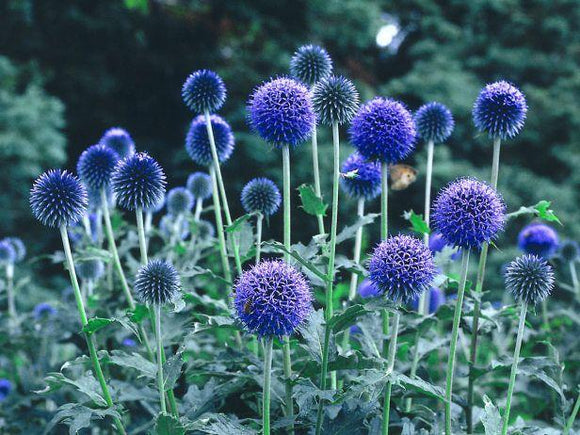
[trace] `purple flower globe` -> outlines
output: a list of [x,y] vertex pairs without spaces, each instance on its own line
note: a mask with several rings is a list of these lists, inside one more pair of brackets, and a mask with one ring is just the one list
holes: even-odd
[[342,189],[351,197],[355,199],[359,199],[372,200],[381,194],[381,168],[379,163],[375,161],[369,161],[358,153],[354,152],[342,163],[341,171],[343,175],[357,171],[353,176],[343,176],[340,181]]
[[358,286],[357,291],[360,297],[364,299],[376,297],[380,295],[380,291],[376,286],[369,278],[365,278]]
[[340,125],[350,122],[356,113],[359,105],[359,95],[357,89],[351,81],[342,76],[330,76],[314,84],[312,99],[313,107],[318,119],[322,124],[329,125],[336,123]]
[[33,315],[36,320],[41,320],[53,317],[57,314],[57,310],[49,303],[44,302],[37,304],[34,308]]
[[130,156],[135,153],[136,149],[134,141],[130,135],[125,129],[119,127],[115,127],[107,130],[99,141],[99,143],[108,147],[115,151],[121,158],[124,158]]
[[[436,313],[440,306],[445,303],[445,294],[439,288],[435,287],[431,287],[429,291],[429,314],[433,314]],[[419,296],[412,301],[411,306],[413,310],[417,311],[419,308]]]
[[[186,138],[185,147],[187,152],[192,160],[196,163],[202,166],[211,166],[213,163],[213,159],[205,119],[201,114],[191,122]],[[210,120],[212,128],[219,162],[223,163],[227,161],[233,153],[235,142],[233,133],[229,124],[221,117],[217,115],[211,115]]]
[[267,178],[256,178],[247,183],[244,187],[241,194],[241,199],[242,205],[246,213],[250,213],[257,212],[261,213],[265,216],[271,216],[279,209],[281,202],[281,195],[279,189],[273,181]]
[[18,263],[22,261],[26,256],[26,247],[21,239],[16,237],[8,237],[3,240],[5,240],[11,244],[15,252],[15,263]]
[[279,148],[285,145],[294,147],[304,142],[311,136],[316,120],[309,91],[303,84],[292,79],[284,77],[270,80],[258,87],[253,93],[248,103],[249,121],[251,126],[265,141]]
[[310,287],[303,275],[292,266],[282,261],[262,261],[243,273],[238,279],[234,288],[234,307],[238,318],[247,331],[262,337],[291,335],[295,330],[305,319],[312,310],[312,296]]
[[164,194],[163,196],[159,197],[157,201],[152,205],[151,206],[144,209],[145,212],[155,214],[153,213],[157,213],[162,210],[165,207],[166,199]]
[[441,143],[448,139],[454,128],[454,120],[451,111],[443,104],[436,102],[430,102],[420,107],[415,114],[415,120],[418,136],[425,141],[432,141],[435,143]]
[[505,274],[505,282],[506,288],[514,297],[519,302],[525,302],[534,305],[548,297],[552,291],[554,286],[554,275],[553,270],[546,260],[535,255],[526,254],[515,259],[507,266]]
[[[159,223],[159,229],[162,236],[167,239],[170,240],[176,231],[176,225],[178,224],[176,220],[176,215],[167,214],[162,217]],[[189,222],[185,219],[181,219],[180,222],[179,234],[176,235],[181,241],[186,240],[190,233]]]
[[486,183],[470,178],[460,178],[441,190],[434,204],[432,219],[435,227],[449,243],[454,246],[466,249],[479,249],[484,242],[488,243],[495,239],[504,226],[505,220],[505,205],[502,198],[498,192]]
[[0,241],[0,265],[7,265],[14,264],[16,260],[16,252],[12,244],[8,240],[4,239]]
[[196,172],[188,176],[186,184],[187,188],[196,200],[200,199],[203,200],[208,199],[212,194],[212,184],[211,177],[207,173],[201,172]]
[[562,260],[568,263],[577,261],[580,257],[580,247],[577,242],[570,240],[566,240],[561,243],[559,250],[559,254]]
[[5,401],[12,391],[13,390],[13,386],[11,381],[7,379],[0,379],[0,402],[1,402]]
[[[429,248],[433,254],[443,251],[444,248],[448,246],[453,249],[453,246],[448,243],[444,238],[442,234],[438,232],[432,232],[429,237]],[[454,260],[458,259],[461,255],[461,250],[458,250],[451,255],[449,259]]]
[[177,187],[172,189],[167,193],[166,202],[167,209],[169,213],[175,216],[181,215],[188,212],[192,209],[194,201],[193,195],[190,192],[190,191],[183,187]]
[[104,275],[105,269],[104,264],[101,260],[95,259],[86,259],[88,260],[77,261],[76,270],[80,278],[84,280],[91,281],[95,281],[99,279]]
[[397,235],[385,239],[375,248],[369,263],[369,274],[371,280],[381,293],[391,300],[402,303],[408,303],[417,297],[425,290],[430,287],[436,274],[436,270],[431,252],[422,241],[414,237],[406,235]]
[[472,116],[475,126],[480,131],[488,133],[489,137],[501,139],[512,138],[516,136],[523,128],[527,112],[527,105],[525,97],[519,89],[505,81],[498,81],[484,87],[480,93],[474,104]]
[[208,221],[204,220],[200,220],[195,223],[196,227],[196,233],[198,238],[205,241],[211,239],[215,236],[215,229],[212,223]]
[[206,111],[211,112],[215,112],[223,106],[226,98],[226,87],[221,77],[211,70],[202,69],[194,72],[188,76],[182,87],[182,98],[188,108],[194,112],[200,114]]
[[407,157],[414,149],[416,137],[415,123],[411,115],[402,103],[388,98],[377,97],[362,105],[353,120],[349,131],[352,144],[362,156],[370,160],[377,160],[388,163],[395,163]]
[[557,251],[559,244],[559,240],[556,231],[549,226],[541,223],[532,223],[523,228],[518,235],[518,246],[521,251],[527,254],[533,254],[548,259],[552,257]]
[[329,77],[332,71],[332,61],[326,50],[321,47],[316,45],[309,44],[301,47],[294,53],[290,63],[290,71],[292,76],[307,85],[312,86],[319,81]]
[[145,265],[139,268],[134,285],[134,289],[139,300],[144,303],[152,305],[161,305],[174,300],[180,292],[181,286],[180,278],[178,273],[174,266],[164,260],[156,259],[150,261]]
[[119,159],[119,154],[111,148],[101,144],[97,144],[89,147],[81,154],[77,164],[77,172],[81,180],[89,190],[99,191],[103,188],[108,187],[113,172]]

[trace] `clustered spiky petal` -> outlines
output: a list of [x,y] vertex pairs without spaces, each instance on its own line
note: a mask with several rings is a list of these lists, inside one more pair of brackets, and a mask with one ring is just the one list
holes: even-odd
[[160,211],[164,208],[166,200],[164,195],[163,195],[151,206],[144,209],[145,212],[152,213],[156,213]]
[[273,181],[267,178],[255,178],[246,184],[242,190],[241,197],[242,206],[247,213],[259,212],[266,216],[274,215],[279,208],[281,201],[281,195],[279,189]]
[[175,216],[191,211],[193,206],[194,200],[193,196],[190,191],[183,187],[177,187],[170,190],[167,195],[166,201],[167,209],[169,213]]
[[16,237],[8,237],[4,239],[4,240],[10,243],[12,246],[15,252],[16,258],[15,256],[15,261],[16,263],[20,262],[25,258],[26,254],[26,247],[21,239]]
[[164,196],[165,192],[166,178],[162,168],[157,161],[144,152],[140,152],[135,154],[120,161],[113,173],[111,184],[118,203],[121,207],[128,210],[147,209],[158,203]]
[[341,185],[344,191],[350,196],[355,199],[360,199],[371,200],[377,197],[381,191],[381,170],[380,163],[373,161],[369,161],[357,152],[354,152],[343,162],[341,170],[343,175],[357,171],[351,176],[341,178]]
[[350,122],[356,113],[359,105],[359,95],[357,89],[351,81],[342,76],[330,76],[316,83],[313,89],[312,100],[314,110],[319,120],[322,124],[331,125],[334,123],[343,124]]
[[188,108],[194,112],[200,114],[206,111],[215,112],[223,106],[226,98],[226,88],[222,78],[213,71],[202,69],[194,72],[188,76],[182,88],[182,98]]
[[324,79],[330,75],[332,71],[332,61],[329,55],[325,49],[316,45],[309,44],[300,47],[294,54],[290,63],[290,71],[292,76],[309,86],[312,86],[319,81]]
[[498,192],[486,183],[470,178],[460,178],[441,190],[433,206],[433,221],[434,225],[447,241],[455,246],[467,249],[478,248],[485,242],[489,242],[495,239],[504,226],[505,220],[505,205],[502,198]]
[[[443,291],[436,287],[431,287],[429,291],[429,314],[433,314],[436,313],[440,306],[444,304],[446,300],[445,295]],[[419,302],[420,298],[418,297],[412,301],[411,306],[414,310],[419,310]]]
[[181,287],[180,277],[175,267],[166,261],[158,259],[150,261],[139,269],[134,286],[135,291],[140,301],[152,305],[162,305],[175,299],[179,294]]
[[566,240],[561,243],[559,252],[562,259],[566,262],[572,262],[577,261],[580,257],[580,248],[577,242],[570,240]]
[[119,155],[113,149],[101,144],[97,144],[89,147],[81,154],[77,164],[77,172],[81,180],[87,187],[87,189],[97,191],[109,185],[112,173],[119,159]]
[[[201,115],[193,119],[186,137],[185,147],[191,159],[196,163],[202,166],[211,166],[213,163],[209,138],[206,125],[205,117]],[[219,162],[223,163],[227,161],[233,153],[235,142],[234,136],[230,125],[221,117],[217,115],[211,115],[210,120],[212,128]]]
[[122,158],[128,157],[135,153],[136,149],[135,144],[131,136],[125,129],[118,127],[113,127],[106,131],[98,142],[112,149]]
[[431,252],[422,241],[414,237],[406,235],[396,235],[382,241],[374,250],[369,263],[369,277],[383,295],[396,302],[409,303],[431,285],[436,274],[436,270]]
[[483,132],[487,132],[490,137],[502,139],[511,138],[515,137],[523,128],[527,112],[527,105],[525,97],[519,89],[505,81],[498,81],[484,87],[480,93],[474,104],[473,111],[473,117],[474,123],[477,129]]
[[264,140],[277,147],[285,145],[295,146],[305,141],[311,136],[315,123],[315,117],[308,89],[301,83],[289,78],[277,78],[269,81],[258,87],[251,96],[248,104],[249,120],[251,126]]
[[522,229],[518,236],[518,246],[525,254],[533,254],[548,259],[552,257],[556,252],[558,248],[559,242],[558,236],[555,230],[547,225],[540,223],[532,223]]
[[426,141],[432,141],[436,143],[444,142],[452,134],[454,127],[454,120],[451,111],[443,104],[436,102],[430,102],[420,107],[415,114],[415,120],[418,136]]
[[10,242],[5,239],[0,241],[0,265],[14,264],[16,259],[16,253],[14,248]]
[[104,264],[101,260],[95,259],[89,259],[87,260],[77,261],[76,270],[80,278],[84,280],[96,281],[103,276],[105,271]]
[[207,173],[201,172],[195,172],[188,177],[186,186],[196,200],[200,199],[204,200],[208,198],[212,195],[212,184],[211,177]]
[[[446,241],[442,234],[434,230],[429,236],[429,248],[433,254],[440,252],[447,246],[453,248],[452,244]],[[461,250],[457,250],[450,256],[451,260],[455,260],[461,256]]]
[[358,286],[357,291],[360,297],[364,299],[369,298],[375,297],[379,296],[381,292],[373,282],[369,278],[365,278]]
[[535,255],[526,254],[515,259],[507,266],[505,274],[505,280],[506,288],[514,297],[519,302],[526,302],[530,304],[535,304],[542,301],[549,296],[554,286],[554,275],[553,270],[546,260]]
[[[177,215],[167,214],[162,217],[159,224],[159,229],[162,235],[167,239],[171,239],[174,234],[182,241],[186,239],[190,235],[189,224],[186,219],[181,219],[177,223]],[[179,224],[180,228],[175,227]]]
[[378,160],[382,162],[395,163],[407,157],[414,149],[416,137],[415,125],[412,116],[402,103],[388,98],[377,97],[362,105],[353,120],[349,131],[352,143],[361,155],[370,160]]
[[239,319],[247,331],[261,336],[284,336],[291,335],[312,310],[312,296],[310,287],[303,275],[292,266],[282,261],[262,261],[241,275],[236,282],[234,289],[234,306]]
[[33,312],[36,320],[40,320],[55,316],[57,314],[57,310],[50,304],[45,302],[36,305]]
[[46,172],[36,179],[30,192],[30,203],[33,215],[38,220],[43,224],[50,227],[55,228],[65,225],[66,226],[78,222],[82,217],[86,211],[88,203],[86,188],[82,184],[77,177],[66,171],[55,169]]

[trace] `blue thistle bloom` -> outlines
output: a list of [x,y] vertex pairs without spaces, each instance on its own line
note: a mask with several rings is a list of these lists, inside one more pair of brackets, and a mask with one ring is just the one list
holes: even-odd
[[433,206],[433,220],[434,226],[451,245],[467,249],[478,248],[485,242],[489,242],[495,239],[499,232],[503,229],[505,221],[505,205],[502,198],[498,192],[486,183],[470,178],[460,178],[441,190]]
[[215,235],[215,229],[212,223],[208,221],[204,220],[200,220],[196,223],[197,233],[197,237],[202,240],[207,240],[213,238]]
[[215,112],[219,110],[224,104],[226,97],[226,88],[224,83],[220,76],[211,70],[202,69],[194,72],[188,76],[182,87],[181,93],[183,100],[188,108],[194,112],[200,114],[206,111]]
[[101,260],[93,259],[77,261],[76,270],[78,274],[81,279],[86,280],[95,281],[99,279],[104,275],[105,269],[104,264]]
[[415,114],[415,120],[418,136],[426,141],[432,141],[435,143],[441,143],[448,139],[454,128],[454,120],[451,111],[443,104],[436,102],[430,102],[420,107]]
[[271,216],[278,210],[281,203],[281,195],[279,190],[274,182],[267,178],[255,178],[246,184],[243,189],[241,195],[241,202],[246,213],[260,212],[265,216]]
[[134,340],[130,338],[125,338],[122,343],[123,346],[132,348],[137,346],[137,342]]
[[294,54],[290,62],[290,71],[292,76],[309,86],[313,86],[317,82],[326,78],[332,73],[332,61],[329,55],[325,49],[316,45],[309,44],[300,47]]
[[35,306],[33,312],[34,317],[37,321],[45,319],[56,316],[57,311],[51,304],[44,302],[45,303],[40,303]]
[[518,246],[520,250],[527,254],[533,254],[548,259],[552,257],[558,249],[559,241],[556,231],[547,225],[540,223],[532,223],[523,228],[518,235]]
[[358,286],[357,291],[360,297],[364,299],[371,298],[379,296],[381,292],[373,282],[369,278],[365,278]]
[[[450,248],[454,247],[448,243],[440,232],[432,232],[429,237],[429,248],[432,252],[434,254],[442,251],[445,247],[449,246]],[[458,259],[461,255],[461,250],[458,250],[451,255],[449,259],[454,260]]]
[[120,161],[112,175],[111,185],[119,205],[128,210],[147,209],[159,203],[164,196],[165,192],[166,178],[163,170],[156,160],[151,157],[146,153],[141,152],[135,154]]
[[370,160],[378,160],[382,162],[395,163],[407,157],[413,150],[415,146],[416,134],[415,126],[412,116],[402,103],[388,98],[377,97],[362,105],[353,120],[349,131],[352,143],[361,155]]
[[565,240],[560,244],[559,254],[563,261],[568,262],[574,262],[578,260],[580,256],[580,248],[577,242],[570,240]]
[[78,179],[77,177],[66,171],[60,170],[49,170],[36,179],[30,192],[30,203],[33,215],[38,220],[44,225],[54,228],[59,227],[63,225],[67,226],[79,221],[86,211],[88,202],[86,189]]
[[9,396],[13,389],[13,386],[11,381],[7,379],[0,379],[0,402],[1,402],[5,401],[8,396]]
[[249,121],[252,128],[267,142],[279,148],[285,145],[296,146],[307,140],[312,134],[316,119],[308,89],[301,83],[289,78],[282,77],[268,81],[257,88],[253,93],[248,103]]
[[165,195],[163,195],[153,205],[149,207],[144,209],[145,212],[150,213],[156,213],[162,210],[165,206],[166,200]]
[[535,304],[544,300],[552,292],[554,285],[554,274],[552,268],[545,259],[534,255],[526,254],[515,259],[508,265],[505,274],[505,282],[506,288],[514,297],[518,302],[522,301],[531,304]]
[[131,136],[125,129],[119,127],[115,127],[107,130],[98,142],[112,149],[122,158],[130,156],[134,154],[136,150],[135,144]]
[[[196,163],[202,166],[211,166],[213,162],[205,118],[200,115],[193,119],[186,137],[185,148],[191,159]],[[212,128],[219,162],[223,163],[227,161],[233,153],[235,142],[234,136],[230,125],[221,117],[217,115],[211,115],[210,120]]]
[[[439,288],[435,287],[431,287],[430,291],[429,302],[429,314],[432,314],[436,313],[440,306],[445,303],[445,294]],[[419,296],[412,300],[411,306],[413,310],[418,311],[419,307]]]
[[479,131],[488,132],[489,137],[503,139],[515,137],[523,128],[527,112],[527,105],[525,97],[519,89],[505,81],[498,81],[484,87],[480,93],[474,104],[473,111],[473,120],[476,127]]
[[344,191],[350,196],[355,199],[360,199],[371,200],[377,197],[381,192],[381,168],[379,163],[375,161],[369,161],[358,153],[354,152],[342,164],[341,173],[346,174],[356,170],[356,174],[352,177],[341,177],[341,185]]
[[200,199],[203,200],[208,199],[212,194],[212,183],[210,175],[206,173],[202,172],[196,172],[190,175],[189,175],[186,186],[196,200]]
[[238,318],[248,332],[256,334],[260,337],[291,335],[295,330],[305,319],[312,310],[312,296],[310,287],[303,275],[292,266],[282,261],[262,261],[240,275],[234,287],[234,306]]
[[0,265],[5,265],[14,264],[16,260],[16,252],[13,246],[7,239],[2,239],[4,240],[0,240]]
[[369,263],[369,277],[383,295],[396,302],[408,303],[418,296],[431,285],[436,274],[436,270],[431,252],[422,241],[414,237],[406,235],[397,235],[385,239],[375,248]]
[[188,212],[192,209],[194,201],[193,196],[190,191],[183,187],[177,187],[172,189],[167,193],[166,202],[167,209],[169,213],[175,216],[183,214]]
[[331,76],[318,82],[314,86],[312,96],[312,104],[319,121],[323,124],[330,125],[334,123],[343,124],[350,122],[356,113],[359,105],[359,95],[357,89],[351,81],[342,76]]
[[81,180],[88,188],[86,189],[98,191],[104,187],[108,187],[112,173],[119,159],[119,155],[113,149],[101,144],[97,144],[89,147],[81,154],[77,164],[77,171]]
[[21,262],[25,258],[26,254],[26,248],[23,242],[20,238],[14,237],[8,237],[4,239],[4,240],[9,242],[12,246],[15,252],[15,263]]
[[[176,223],[176,215],[167,214],[162,217],[159,223],[159,229],[163,237],[167,239],[171,239],[175,231]],[[189,224],[186,219],[180,219],[180,232],[178,236],[181,241],[185,240],[190,234]]]
[[134,285],[134,289],[140,301],[147,304],[154,305],[161,305],[174,300],[179,294],[181,287],[180,277],[175,267],[166,261],[158,259],[150,260],[146,265],[140,267],[138,271]]

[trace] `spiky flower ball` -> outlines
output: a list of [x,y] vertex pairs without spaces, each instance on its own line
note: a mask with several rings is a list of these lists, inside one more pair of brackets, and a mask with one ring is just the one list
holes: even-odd
[[119,154],[111,148],[101,144],[97,144],[89,147],[81,154],[77,164],[77,172],[81,180],[86,185],[88,189],[95,190],[99,190],[109,185],[110,181],[111,175],[119,159]]
[[525,97],[519,89],[505,81],[498,81],[484,87],[475,101],[472,114],[474,123],[477,129],[483,132],[487,132],[489,137],[503,139],[515,137],[523,128],[527,112],[527,105]]
[[175,267],[166,261],[158,259],[153,259],[139,269],[135,282],[134,288],[139,300],[144,303],[152,305],[162,305],[175,299],[179,294],[181,287],[180,277]]
[[53,317],[57,314],[57,310],[49,303],[44,302],[37,304],[34,308],[33,315],[36,320],[43,320],[48,318]]
[[327,125],[332,125],[333,123],[344,124],[350,122],[356,113],[359,105],[359,95],[357,90],[353,83],[345,77],[332,75],[316,83],[313,89],[312,101],[314,110],[320,123]]
[[121,207],[128,210],[147,209],[158,203],[164,196],[165,192],[166,178],[163,170],[157,161],[143,151],[135,154],[120,161],[113,173],[111,184],[118,203]]
[[562,260],[569,263],[570,262],[578,261],[580,258],[580,248],[577,242],[570,240],[566,240],[561,243],[559,253]]
[[[202,166],[211,166],[213,162],[205,118],[201,115],[193,119],[186,137],[185,148],[191,159],[196,163]],[[217,115],[211,115],[210,120],[212,128],[219,162],[223,163],[227,161],[233,152],[235,143],[233,132],[229,124],[221,117]]]
[[415,122],[418,136],[425,141],[432,141],[435,143],[442,143],[450,136],[454,128],[454,120],[451,111],[443,104],[436,102],[430,102],[420,107],[415,114]]
[[164,195],[159,198],[157,202],[151,206],[144,209],[145,212],[152,213],[156,213],[160,211],[164,208],[166,200],[165,195]]
[[127,157],[135,153],[136,149],[135,144],[131,136],[125,129],[119,127],[115,127],[107,130],[98,142],[112,149],[122,158]]
[[91,281],[95,281],[101,278],[104,274],[105,269],[104,264],[101,260],[95,259],[90,259],[88,260],[78,261],[76,265],[76,270],[80,278],[84,280]]
[[[434,231],[429,236],[429,248],[432,252],[434,254],[438,252],[442,252],[445,247],[453,248],[453,246],[448,243],[440,232]],[[461,250],[457,250],[451,254],[450,259],[455,260],[461,256]]]
[[313,86],[317,82],[326,78],[332,73],[332,61],[326,50],[321,47],[316,45],[309,44],[301,47],[294,53],[290,63],[290,71],[292,76],[309,86]]
[[192,209],[194,201],[193,196],[190,191],[183,187],[177,187],[170,190],[167,194],[166,201],[167,209],[169,213],[175,216],[183,214],[188,212]]
[[505,282],[506,288],[514,297],[519,302],[526,302],[530,304],[535,304],[542,301],[551,294],[554,284],[554,275],[553,270],[546,260],[535,255],[526,254],[515,259],[507,266],[505,274]]
[[541,223],[532,223],[523,228],[518,235],[518,246],[520,250],[527,254],[533,254],[548,259],[552,257],[558,249],[559,241],[556,231],[549,226]]
[[485,242],[489,242],[495,239],[504,226],[505,220],[505,205],[502,198],[498,192],[486,183],[470,178],[460,178],[441,190],[434,204],[432,219],[435,227],[449,243],[455,246],[467,249],[477,249]]
[[16,259],[16,253],[14,248],[8,240],[4,239],[0,241],[0,266],[6,266],[4,265],[14,264]]
[[183,100],[188,108],[194,112],[200,114],[206,111],[215,112],[223,106],[226,98],[226,88],[222,78],[213,71],[202,69],[194,72],[188,76],[182,87],[181,93]]
[[[440,306],[445,303],[445,294],[439,288],[435,287],[431,287],[429,291],[429,309],[428,311],[430,315],[436,313]],[[412,301],[411,306],[416,312],[419,308],[419,296]]]
[[261,337],[291,335],[312,310],[312,296],[310,287],[303,275],[292,266],[282,261],[262,261],[243,273],[238,279],[234,288],[234,306],[239,319],[247,331],[256,334]]
[[241,199],[242,205],[246,213],[260,212],[265,216],[273,215],[279,208],[281,201],[281,195],[279,190],[274,182],[267,178],[255,178],[246,184],[243,189],[241,195]]
[[196,229],[197,237],[202,240],[207,240],[213,238],[215,235],[215,229],[212,223],[208,221],[204,220],[199,220],[196,224]]
[[431,252],[420,239],[406,235],[397,235],[385,239],[375,248],[369,263],[369,277],[383,295],[396,302],[409,303],[419,295],[431,285],[436,274],[436,270]]
[[371,298],[379,296],[381,292],[376,286],[369,278],[365,278],[358,286],[357,291],[360,297],[364,299]]
[[30,203],[33,215],[38,220],[44,225],[55,228],[65,225],[66,226],[78,222],[82,217],[86,211],[88,202],[86,189],[77,177],[66,171],[58,169],[54,170],[49,170],[36,179],[30,192]]
[[9,396],[13,389],[13,386],[11,381],[3,378],[4,379],[0,379],[0,402],[1,402],[5,401],[8,396]]
[[378,160],[382,162],[395,163],[407,157],[414,149],[416,137],[415,125],[412,116],[402,103],[388,98],[377,97],[362,105],[353,120],[349,131],[352,143],[361,155],[370,160]]
[[343,177],[341,177],[341,185],[344,191],[350,196],[355,199],[360,199],[371,200],[377,197],[381,191],[381,168],[379,163],[375,161],[369,161],[357,152],[354,152],[343,162],[341,170]]
[[20,262],[25,259],[26,253],[26,248],[23,242],[20,238],[14,237],[8,237],[4,239],[4,240],[8,241],[12,246],[15,252],[15,261],[16,263]]
[[211,177],[207,173],[201,172],[195,172],[188,177],[186,186],[196,200],[200,199],[204,200],[208,198],[212,195],[212,184]]
[[316,120],[309,91],[303,84],[292,79],[284,77],[270,80],[258,87],[251,96],[248,104],[249,120],[251,126],[264,140],[277,147],[285,145],[295,146],[305,141],[311,136]]
[[[178,223],[176,215],[167,214],[162,217],[159,224],[159,229],[163,237],[167,239],[171,239],[173,235],[177,232],[176,236],[182,241],[186,239],[190,233],[188,220],[184,219],[180,219]],[[175,227],[179,224],[180,228]]]

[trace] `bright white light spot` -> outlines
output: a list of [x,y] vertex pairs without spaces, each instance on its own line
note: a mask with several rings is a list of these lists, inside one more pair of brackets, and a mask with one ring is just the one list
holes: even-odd
[[386,47],[390,45],[397,34],[399,33],[400,29],[398,25],[393,23],[391,23],[382,26],[379,30],[376,36],[376,42],[378,46],[382,48]]

